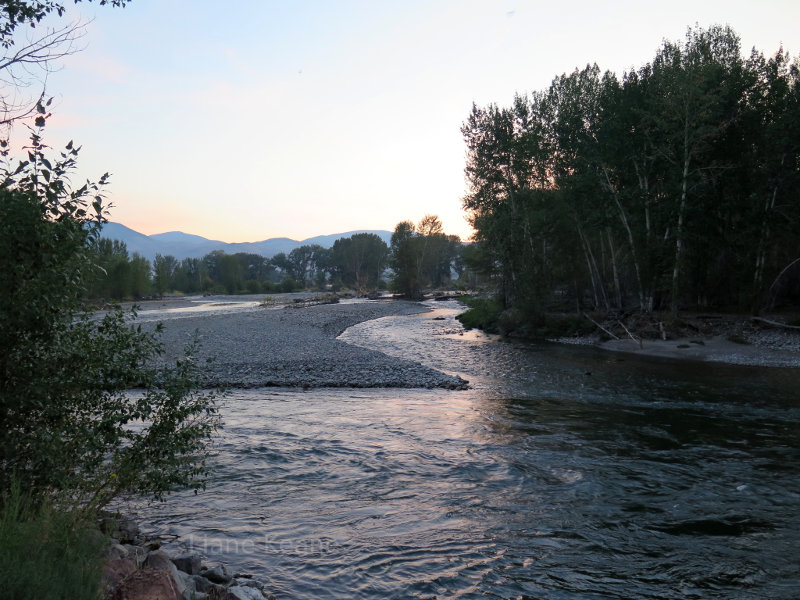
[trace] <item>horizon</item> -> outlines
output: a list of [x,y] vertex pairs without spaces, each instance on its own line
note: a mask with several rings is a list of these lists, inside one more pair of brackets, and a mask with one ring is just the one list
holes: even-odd
[[55,97],[44,141],[57,150],[73,139],[81,148],[75,182],[110,172],[110,218],[146,235],[170,230],[239,243],[261,236],[306,239],[323,230],[392,230],[401,221],[419,222],[426,214],[439,215],[445,230],[467,242],[472,232],[462,208],[466,148],[460,130],[473,104],[509,106],[515,95],[546,89],[554,77],[592,63],[618,75],[651,61],[664,40],[681,40],[689,27],[729,24],[740,37],[743,56],[754,47],[769,57],[781,46],[794,55],[800,52],[800,3],[793,0],[766,0],[760,4],[681,0],[664,5],[624,2],[602,5],[586,0],[567,6],[541,6],[531,3],[445,0],[399,6],[358,1],[330,4],[316,0],[303,5],[243,1],[229,12],[206,0],[164,2],[134,0],[122,10],[87,2],[68,7],[67,16],[86,21],[85,50],[68,57],[47,78],[47,94]]
[[[373,232],[378,231],[392,233],[394,230],[384,229],[371,229],[361,228],[345,231],[311,235],[300,239],[295,238],[284,235],[280,235],[254,240],[237,241],[233,242],[224,240],[216,237],[209,237],[191,232],[179,230],[174,230],[159,232],[148,234],[142,232],[120,222],[108,220],[106,224],[112,224],[121,226],[133,232],[147,237],[151,237],[175,233],[178,234],[200,237],[209,241],[220,242],[226,244],[250,244],[279,239],[284,239],[296,242],[302,242],[315,238],[337,236],[343,236],[349,234],[356,234],[362,232]],[[463,242],[468,242],[469,240],[460,239]]]

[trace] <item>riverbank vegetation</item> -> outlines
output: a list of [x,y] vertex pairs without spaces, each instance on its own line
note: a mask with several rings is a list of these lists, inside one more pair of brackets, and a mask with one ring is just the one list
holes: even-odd
[[[69,187],[69,175],[76,163],[78,150],[71,142],[58,158],[48,158],[42,136],[48,113],[40,102],[30,141],[28,159],[13,167],[6,161],[0,167],[0,267],[5,274],[0,293],[0,486],[4,534],[12,537],[30,529],[41,532],[44,557],[66,552],[49,546],[69,540],[47,533],[62,528],[64,519],[81,524],[114,499],[131,493],[161,499],[173,489],[204,487],[208,443],[218,426],[216,394],[198,391],[200,365],[194,361],[192,347],[171,366],[156,366],[162,348],[158,330],[147,333],[130,321],[136,315],[116,309],[99,318],[83,309],[84,285],[95,267],[89,251],[105,218],[103,191],[107,176],[76,189]],[[58,563],[52,576],[61,578],[60,570],[72,567]]]
[[434,215],[426,215],[416,226],[410,221],[400,222],[396,227],[391,239],[391,248],[389,264],[392,270],[391,284],[394,290],[409,298],[416,299],[421,298],[423,290],[440,288],[450,285],[463,274],[463,264],[461,260],[461,242],[458,236],[444,234],[442,222]]
[[48,501],[40,498],[36,499],[21,490],[18,484],[4,490],[0,510],[0,585],[3,597],[11,599],[64,600],[94,600],[98,598],[102,567],[101,558],[109,539],[75,513],[57,509]]
[[[0,44],[7,54],[0,68],[5,76],[3,94],[4,119],[0,123],[5,137],[0,144],[0,269],[4,273],[0,294],[0,547],[3,598],[99,598],[100,553],[106,542],[92,517],[112,500],[130,494],[161,499],[174,488],[203,488],[208,470],[205,462],[209,443],[219,424],[216,394],[197,390],[199,366],[193,358],[192,344],[174,364],[163,366],[156,360],[162,350],[158,331],[146,332],[132,322],[135,314],[116,309],[99,318],[85,310],[82,299],[98,268],[94,252],[107,209],[103,192],[109,175],[74,187],[71,182],[80,149],[71,141],[57,154],[42,140],[51,105],[43,95],[28,106],[8,87],[39,84],[31,73],[52,68],[50,61],[70,54],[80,26],[68,25],[59,31],[46,28],[37,40],[33,34],[15,39],[14,30],[33,28],[46,16],[61,17],[65,7],[56,2],[5,2],[0,13]],[[12,161],[10,137],[13,122],[24,123],[31,134],[21,161]],[[98,4],[125,5],[127,0],[101,0]],[[16,68],[34,80],[22,79]]]
[[[89,249],[105,216],[102,191],[106,179],[70,190],[67,175],[75,167],[78,151],[71,143],[59,159],[48,159],[41,137],[47,115],[40,104],[41,119],[32,134],[28,161],[0,170],[0,264],[6,276],[0,292],[0,393],[3,429],[0,445],[0,489],[7,490],[12,480],[19,480],[35,497],[55,497],[88,510],[105,505],[111,499],[125,492],[164,494],[173,486],[201,484],[205,466],[190,457],[202,452],[217,423],[213,396],[195,392],[194,385],[198,369],[190,352],[169,369],[152,366],[161,349],[157,331],[148,333],[130,324],[131,315],[115,309],[99,319],[84,310],[81,303],[84,283],[93,269]],[[132,388],[143,388],[143,393],[135,398],[127,392]]]
[[[781,49],[769,58],[755,50],[743,57],[738,37],[729,27],[691,28],[682,42],[664,42],[651,62],[619,76],[593,65],[555,78],[548,89],[516,96],[511,106],[474,106],[462,130],[466,142],[468,193],[462,202],[476,231],[475,244],[463,259],[474,270],[493,280],[499,302],[497,312],[514,310],[519,326],[531,328],[549,312],[586,312],[619,313],[633,309],[645,314],[685,310],[761,312],[800,305],[800,96],[800,65]],[[482,322],[489,317],[478,311],[474,318]]]

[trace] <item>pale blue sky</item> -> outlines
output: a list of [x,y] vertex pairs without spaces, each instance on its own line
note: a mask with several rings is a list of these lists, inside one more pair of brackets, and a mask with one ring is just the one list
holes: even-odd
[[447,1],[407,2],[136,0],[122,10],[82,3],[75,12],[91,19],[84,51],[65,60],[62,69],[49,78],[48,92],[56,97],[47,139],[53,146],[74,138],[82,147],[80,177],[95,177],[111,171],[112,219],[147,234],[180,230],[226,241],[252,241],[281,236],[297,239],[358,229],[392,229],[401,220],[419,221],[426,213],[439,214],[449,234],[470,235],[460,201],[464,193],[464,144],[459,130],[473,103],[509,105],[515,93],[543,89],[557,75],[592,62],[618,73],[652,59],[663,38],[680,39],[690,25],[730,24],[742,38],[744,52],[754,45],[769,55],[782,43],[791,53],[800,52],[800,4],[797,0],[618,2]]

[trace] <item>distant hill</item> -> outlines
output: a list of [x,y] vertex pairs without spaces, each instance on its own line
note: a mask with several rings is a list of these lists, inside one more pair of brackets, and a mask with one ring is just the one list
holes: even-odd
[[227,243],[177,231],[161,233],[147,236],[118,223],[109,222],[104,225],[101,236],[108,239],[121,241],[126,244],[129,254],[137,253],[152,261],[156,254],[171,255],[180,260],[184,258],[200,258],[215,250],[221,250],[228,254],[243,252],[257,254],[267,257],[271,257],[281,252],[288,253],[295,248],[305,245],[317,244],[329,249],[337,239],[349,237],[358,233],[374,233],[389,244],[392,232],[384,230],[360,230],[328,235],[318,236],[299,241],[288,238],[272,238],[257,242]]

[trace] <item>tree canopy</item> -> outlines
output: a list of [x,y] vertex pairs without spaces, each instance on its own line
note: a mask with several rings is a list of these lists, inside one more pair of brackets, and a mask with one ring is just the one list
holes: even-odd
[[461,242],[458,236],[449,236],[445,234],[440,220],[436,215],[427,215],[415,226],[410,220],[398,223],[391,238],[390,259],[389,263],[394,273],[392,283],[395,290],[410,298],[420,298],[424,289],[441,287],[450,283],[453,272],[459,270]]
[[664,42],[652,61],[619,77],[592,65],[555,78],[548,89],[516,97],[510,107],[474,106],[462,129],[467,148],[466,176],[470,190],[462,202],[476,230],[477,249],[470,257],[474,265],[492,274],[505,305],[514,305],[533,315],[549,307],[615,309],[635,306],[644,311],[687,307],[760,310],[800,301],[800,269],[794,261],[800,256],[800,170],[800,68],[782,49],[769,59],[756,51],[743,58],[738,37],[729,27],[690,28],[682,42]]

